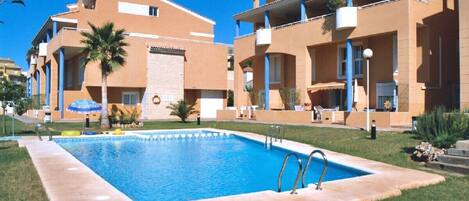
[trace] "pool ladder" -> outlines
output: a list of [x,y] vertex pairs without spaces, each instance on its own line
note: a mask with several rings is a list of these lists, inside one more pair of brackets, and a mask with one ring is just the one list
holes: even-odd
[[298,167],[298,172],[295,180],[294,185],[290,194],[297,194],[296,190],[298,185],[299,179],[301,178],[302,174],[302,162],[298,154],[294,153],[289,153],[285,156],[278,178],[278,192],[281,192],[282,177],[286,167],[288,161],[291,156],[293,156],[297,159]]
[[316,186],[316,190],[322,190],[321,185],[324,178],[325,177],[328,166],[328,160],[325,154],[320,150],[315,150],[311,152],[311,153],[308,157],[308,159],[302,174],[302,186],[304,189],[305,185],[305,178],[307,171],[308,170],[312,159],[315,154],[319,154],[322,156],[324,163],[324,164],[321,175],[318,182]]
[[267,150],[272,148],[273,141],[277,142],[278,140],[281,144],[285,135],[285,128],[281,126],[277,125],[271,125],[267,134],[265,137],[265,142],[264,144]]
[[297,194],[296,190],[297,190],[299,180],[301,177],[302,183],[302,188],[306,187],[305,182],[305,178],[307,171],[308,170],[312,159],[315,154],[319,154],[323,157],[324,164],[321,175],[318,182],[316,186],[316,190],[322,190],[321,185],[326,173],[328,165],[328,161],[326,156],[322,151],[318,150],[315,150],[311,152],[311,153],[308,157],[306,165],[304,169],[303,170],[302,162],[298,154],[294,153],[288,153],[285,157],[278,178],[278,192],[281,192],[282,177],[286,167],[288,161],[291,156],[293,156],[297,159],[298,167],[298,172],[294,182],[294,185],[290,194]]

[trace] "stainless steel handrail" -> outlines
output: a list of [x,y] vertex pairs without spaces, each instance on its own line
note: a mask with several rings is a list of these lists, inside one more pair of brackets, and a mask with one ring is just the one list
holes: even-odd
[[308,159],[302,174],[302,186],[304,189],[305,185],[305,179],[307,171],[309,168],[309,166],[314,155],[314,154],[319,153],[323,158],[324,164],[321,176],[320,177],[318,183],[316,187],[316,190],[322,190],[321,185],[327,170],[328,165],[328,161],[326,155],[320,150],[315,150],[311,152],[311,153],[308,157]]
[[[265,142],[264,144],[267,149],[270,149],[272,146],[273,141],[277,142],[279,139],[280,143],[282,143],[285,135],[285,131],[284,127],[277,125],[271,125],[265,137]],[[269,141],[270,138],[270,143]]]
[[297,176],[295,180],[293,188],[291,192],[291,194],[297,194],[296,190],[298,185],[299,180],[302,174],[302,162],[298,154],[294,153],[288,153],[285,157],[284,161],[283,162],[282,167],[279,174],[278,179],[278,192],[281,192],[282,177],[286,167],[286,165],[288,161],[291,156],[295,156],[297,160],[299,169],[298,170]]

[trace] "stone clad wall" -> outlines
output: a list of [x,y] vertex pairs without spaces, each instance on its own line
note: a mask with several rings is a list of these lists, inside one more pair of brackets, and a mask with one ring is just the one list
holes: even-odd
[[[170,110],[166,108],[168,105],[184,98],[184,56],[180,55],[176,55],[153,53],[148,53],[147,78],[147,85],[142,102],[142,119],[166,119],[175,118],[170,116]],[[155,95],[158,95],[161,99],[161,104],[155,105],[152,100]],[[130,75],[135,79],[139,79],[138,75]]]
[[469,108],[469,20],[468,22],[469,16],[469,1],[465,0],[459,0],[459,9],[460,43],[460,97],[461,109]]

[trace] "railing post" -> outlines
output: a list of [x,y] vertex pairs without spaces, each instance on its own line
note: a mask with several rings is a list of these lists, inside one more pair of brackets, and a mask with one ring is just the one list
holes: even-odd
[[58,30],[57,29],[58,25],[57,27],[57,22],[55,21],[53,21],[53,24],[52,37],[55,37],[57,33]]
[[346,43],[346,80],[347,100],[347,112],[352,112],[353,106],[353,91],[352,87],[353,71],[353,47],[352,40],[348,39]]
[[240,33],[240,21],[238,20],[236,20],[236,37],[239,37]]
[[50,84],[51,74],[50,63],[49,63],[47,64],[46,65],[46,87],[45,91],[46,99],[46,105],[49,106],[50,106]]
[[265,29],[269,29],[271,28],[270,21],[270,11],[265,11],[264,14],[264,21],[265,19],[264,23]]
[[306,21],[307,19],[306,7],[305,0],[301,0],[300,7],[301,17],[301,21]]
[[265,57],[264,76],[264,105],[265,105],[264,109],[266,110],[270,110],[270,55],[269,53],[265,53]]
[[40,71],[38,70],[36,70],[36,109],[40,109],[40,96],[41,92],[40,91],[40,87],[41,81],[40,83],[41,78]]
[[59,109],[62,119],[64,116],[64,70],[65,60],[64,49],[62,48],[60,48],[59,53]]

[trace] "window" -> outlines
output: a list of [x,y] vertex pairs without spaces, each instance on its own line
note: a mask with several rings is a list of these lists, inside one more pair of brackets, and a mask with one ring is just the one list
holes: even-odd
[[159,16],[159,11],[157,7],[154,7],[150,6],[149,9],[149,15],[152,16]]
[[390,109],[396,109],[395,102],[396,101],[395,96],[397,99],[397,88],[395,83],[393,82],[389,82],[387,83],[377,83],[376,86],[376,96],[377,106],[376,106],[378,110],[385,110],[386,108],[384,103],[389,102],[391,107]]
[[125,105],[137,105],[139,102],[139,93],[137,92],[123,92],[122,99],[122,103]]
[[[354,78],[361,77],[363,76],[363,58],[362,54],[363,52],[363,48],[360,44],[360,46],[353,46],[353,66],[352,68],[354,72],[353,73]],[[340,46],[339,49],[339,55],[338,62],[339,60],[338,71],[338,77],[342,79],[346,77],[346,58],[347,52],[346,54],[346,49],[344,46]]]
[[281,82],[281,64],[282,62],[281,55],[271,55],[270,58],[270,83],[272,84]]

